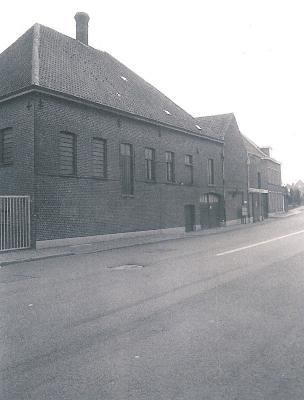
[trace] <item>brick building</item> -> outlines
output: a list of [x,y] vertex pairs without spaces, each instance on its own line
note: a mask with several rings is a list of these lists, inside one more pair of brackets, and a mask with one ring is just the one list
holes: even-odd
[[249,213],[250,217],[253,222],[266,218],[270,215],[275,213],[284,211],[284,189],[281,183],[281,164],[270,156],[270,148],[266,147],[260,148],[253,142],[243,135],[244,144],[248,155],[248,182],[249,204]]
[[237,124],[234,114],[223,114],[196,118],[201,127],[207,130],[210,135],[224,141],[223,155],[224,161],[224,182],[223,195],[225,206],[226,224],[241,222],[242,210],[247,209],[247,215],[250,222],[254,222],[262,220],[272,214],[279,212],[284,211],[284,190],[281,184],[281,164],[270,156],[270,148],[266,147],[260,148],[248,138],[241,133]]
[[224,192],[225,214],[226,224],[240,223],[242,214],[242,206],[247,205],[248,199],[247,155],[247,152],[234,114],[228,114],[216,115],[205,117],[201,117],[197,118],[199,125],[208,130],[209,134],[219,139],[223,140],[224,144],[223,150],[224,172],[224,185],[223,192]]
[[8,232],[9,227],[24,216],[17,212],[19,205],[11,202],[11,196],[29,196],[31,208],[30,215],[31,243],[41,246],[62,244],[63,238],[75,243],[88,236],[93,240],[101,235],[167,229],[188,230],[216,226],[224,219],[223,162],[223,140],[214,136],[191,116],[152,86],[108,54],[88,46],[87,39],[88,16],[80,12],[77,17],[77,41],[37,23],[0,55],[0,133],[1,137],[0,162],[0,205],[2,248],[16,248]]
[[266,166],[267,179],[268,199],[268,214],[270,215],[279,212],[285,211],[287,206],[286,201],[286,189],[282,186],[281,173],[281,165],[278,161],[271,157],[270,147],[262,147],[260,148],[265,155],[263,159]]
[[223,223],[239,223],[245,210],[251,221],[258,221],[284,208],[279,163],[270,157],[268,148],[261,149],[241,134],[233,113],[195,119],[156,89],[107,53],[88,46],[88,16],[84,13],[76,13],[76,40],[37,23],[0,55],[0,250],[27,247],[31,245],[45,246],[80,242],[98,240],[112,234],[121,235],[163,230],[189,231],[219,226]]

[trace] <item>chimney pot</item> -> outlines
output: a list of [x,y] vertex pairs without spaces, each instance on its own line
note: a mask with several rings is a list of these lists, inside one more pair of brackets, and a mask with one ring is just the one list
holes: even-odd
[[76,21],[76,39],[86,45],[88,45],[88,23],[90,18],[88,14],[84,12],[77,12],[74,17]]

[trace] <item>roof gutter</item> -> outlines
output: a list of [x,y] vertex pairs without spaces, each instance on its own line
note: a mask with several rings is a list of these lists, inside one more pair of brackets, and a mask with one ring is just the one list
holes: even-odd
[[214,138],[206,135],[200,134],[196,134],[189,130],[185,129],[172,125],[163,123],[159,121],[140,116],[139,115],[124,111],[87,100],[79,98],[75,96],[62,93],[49,89],[34,85],[26,87],[12,94],[3,96],[0,99],[0,103],[20,97],[27,94],[34,93],[40,93],[49,95],[58,98],[71,101],[75,103],[81,104],[98,109],[109,112],[113,114],[136,120],[172,130],[198,138],[207,140],[223,144],[224,140]]

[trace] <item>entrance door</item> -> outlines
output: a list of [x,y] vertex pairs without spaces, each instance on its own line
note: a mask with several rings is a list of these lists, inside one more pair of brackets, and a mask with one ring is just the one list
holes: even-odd
[[195,209],[194,205],[186,205],[184,206],[185,222],[185,228],[186,232],[189,232],[194,230],[195,220]]
[[209,227],[211,228],[220,226],[219,225],[220,218],[219,213],[219,197],[213,194],[209,194]]
[[202,196],[201,195],[200,212],[200,222],[202,229],[217,227],[220,225],[220,197],[214,194],[206,194]]

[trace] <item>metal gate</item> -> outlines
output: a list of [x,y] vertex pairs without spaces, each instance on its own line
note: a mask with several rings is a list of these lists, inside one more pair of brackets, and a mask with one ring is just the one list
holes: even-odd
[[30,196],[0,196],[0,251],[22,249],[29,248],[31,244],[30,233]]

